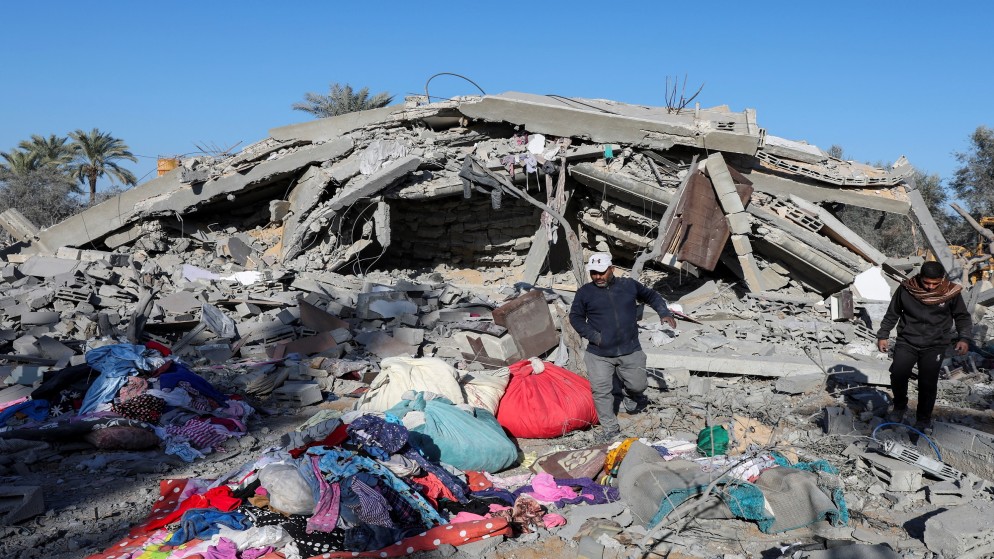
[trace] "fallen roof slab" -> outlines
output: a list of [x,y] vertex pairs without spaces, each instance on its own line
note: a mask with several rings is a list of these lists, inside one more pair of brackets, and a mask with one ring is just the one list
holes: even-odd
[[531,132],[566,137],[588,138],[599,143],[617,142],[652,148],[669,149],[676,144],[751,155],[755,155],[760,143],[760,129],[755,123],[755,114],[749,111],[741,113],[705,111],[695,116],[693,109],[670,115],[663,110],[613,103],[610,111],[596,106],[590,107],[598,100],[572,99],[512,92],[461,102],[459,109],[465,116],[492,121],[502,121],[525,126]]
[[[675,351],[662,347],[656,348],[648,344],[642,344],[647,357],[647,367],[664,369],[669,368],[684,368],[700,372],[769,377],[782,377],[805,374],[825,374],[823,368],[808,358],[802,357],[778,355],[767,357],[728,354],[724,355],[710,354],[688,351]],[[885,364],[842,362],[830,355],[825,355],[824,367],[833,375],[843,375],[848,378],[856,377],[863,383],[877,385],[890,385],[889,370]]]

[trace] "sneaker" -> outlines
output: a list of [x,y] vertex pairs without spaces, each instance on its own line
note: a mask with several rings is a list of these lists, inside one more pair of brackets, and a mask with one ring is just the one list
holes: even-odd
[[623,402],[622,403],[625,411],[630,415],[634,415],[642,412],[649,406],[649,399],[643,393],[634,398],[624,397]]
[[907,409],[893,409],[887,413],[886,417],[886,421],[892,423],[904,423],[904,419]]
[[614,442],[621,439],[622,436],[620,430],[616,430],[608,431],[601,429],[594,437],[594,442],[597,444],[605,444]]

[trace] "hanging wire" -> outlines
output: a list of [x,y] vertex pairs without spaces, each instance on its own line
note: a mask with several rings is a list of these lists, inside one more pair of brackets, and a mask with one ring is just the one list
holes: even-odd
[[470,83],[478,89],[482,95],[486,95],[485,91],[474,81],[462,75],[454,73],[448,72],[441,72],[433,75],[426,81],[425,86],[425,96],[430,99],[431,97],[428,90],[428,86],[432,80],[436,77],[444,75],[448,75],[457,77],[462,79]]

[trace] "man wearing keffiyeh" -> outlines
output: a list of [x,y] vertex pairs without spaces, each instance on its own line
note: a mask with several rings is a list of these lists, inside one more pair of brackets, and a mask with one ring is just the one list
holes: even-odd
[[[888,415],[888,420],[898,422],[903,420],[908,403],[908,385],[913,366],[918,365],[918,403],[915,426],[923,431],[931,428],[931,418],[936,398],[939,371],[948,346],[955,340],[954,352],[958,355],[966,355],[972,335],[972,320],[961,294],[962,286],[948,281],[944,267],[939,262],[925,262],[917,275],[901,283],[894,295],[877,333],[878,348],[882,353],[887,351],[890,332],[897,325],[897,337],[890,369],[892,390],[894,398],[892,411]],[[952,332],[955,325],[955,338]]]

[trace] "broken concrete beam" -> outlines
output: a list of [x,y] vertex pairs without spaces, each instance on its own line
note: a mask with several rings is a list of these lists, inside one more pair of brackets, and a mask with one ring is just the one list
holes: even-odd
[[767,289],[761,272],[759,269],[755,259],[751,253],[746,255],[738,256],[737,258],[742,274],[743,279],[748,289],[753,292],[761,292]]
[[910,209],[910,203],[903,199],[881,195],[879,189],[842,189],[817,186],[784,178],[756,170],[752,170],[744,175],[751,180],[756,191],[783,197],[795,194],[815,203],[826,202],[834,202],[897,214],[906,215]]
[[14,240],[24,242],[29,242],[37,238],[40,230],[37,226],[26,217],[16,208],[10,208],[0,214],[0,225]]
[[330,202],[330,210],[336,212],[362,198],[370,196],[392,185],[409,173],[417,170],[421,163],[421,158],[412,155],[408,155],[395,161],[379,170],[374,174],[356,184],[351,183],[335,195]]
[[755,121],[755,112],[749,110],[739,113],[724,111],[687,111],[680,113],[668,113],[665,109],[628,106],[612,104],[603,111],[597,109],[598,100],[575,100],[514,92],[508,92],[460,102],[458,111],[469,117],[495,122],[508,122],[521,125],[530,132],[555,136],[584,138],[596,143],[629,143],[651,148],[668,149],[675,145],[682,145],[752,155],[756,153],[760,140],[760,129]]
[[744,211],[745,207],[741,200],[738,190],[721,153],[717,152],[710,155],[705,161],[705,165],[718,199],[720,205],[725,214],[736,214]]
[[321,197],[331,180],[326,170],[319,166],[315,165],[308,168],[301,176],[292,190],[289,197],[289,212],[284,219],[284,229],[283,236],[285,245],[289,240],[289,232],[293,232],[306,215],[319,203]]
[[580,163],[569,167],[570,176],[581,183],[598,191],[606,191],[611,195],[634,204],[642,204],[646,201],[667,206],[671,203],[673,195],[672,191],[661,189],[657,184],[641,181],[626,174],[612,172],[603,167],[588,163]]
[[883,264],[887,257],[825,209],[795,194],[790,194],[790,200],[801,209],[815,214],[824,224],[821,232],[838,243],[848,248],[868,261],[878,265]]
[[934,219],[921,193],[916,186],[913,177],[908,177],[907,182],[908,195],[911,203],[911,211],[918,221],[933,253],[937,259],[944,267],[950,277],[959,278],[962,272],[961,267],[953,255],[949,246]]
[[338,138],[352,131],[369,125],[387,121],[390,115],[402,108],[396,105],[350,113],[301,123],[274,128],[269,130],[269,135],[273,138],[282,142],[295,141],[324,142]]
[[209,200],[221,198],[230,194],[236,195],[248,189],[261,187],[295,174],[298,170],[311,164],[336,159],[354,148],[352,138],[342,137],[323,144],[302,147],[291,153],[280,158],[261,162],[243,174],[237,173],[217,178],[203,184],[202,188],[195,189],[184,186],[176,189],[167,196],[141,201],[134,209],[147,215],[162,215],[177,212],[184,214],[200,204]]
[[[642,342],[642,346],[647,356],[647,368],[683,367],[695,371],[767,377],[781,377],[800,374],[825,374],[820,366],[812,362],[809,358],[787,355],[777,355],[766,357],[747,355],[724,355],[672,350],[665,347],[655,348],[647,339]],[[824,354],[824,364],[830,375],[847,376],[863,383],[886,386],[890,385],[890,374],[887,364],[844,362],[833,354]]]
[[812,374],[799,374],[778,378],[774,385],[776,391],[788,394],[802,394],[815,391],[820,388],[823,389],[827,380],[824,374]]

